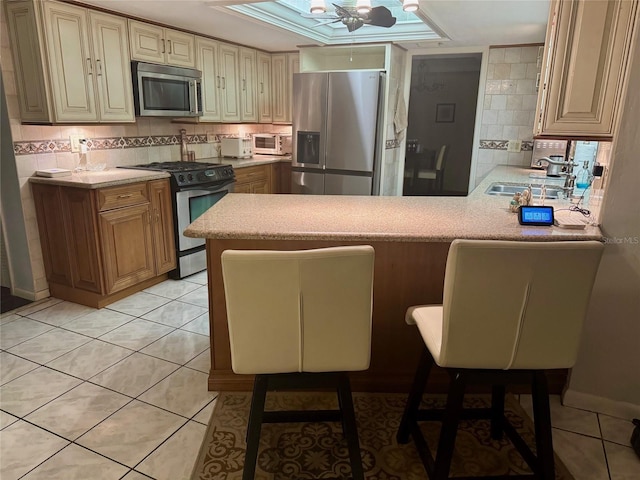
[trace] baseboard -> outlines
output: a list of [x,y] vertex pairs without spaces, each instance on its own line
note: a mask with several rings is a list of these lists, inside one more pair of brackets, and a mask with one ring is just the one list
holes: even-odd
[[640,418],[640,405],[636,405],[628,402],[619,401],[577,391],[568,388],[564,393],[562,399],[563,405],[604,414],[624,419],[630,420],[634,418]]
[[29,300],[33,301],[37,301],[49,297],[50,293],[48,289],[42,291],[36,292],[25,290],[17,288],[12,289],[12,295]]

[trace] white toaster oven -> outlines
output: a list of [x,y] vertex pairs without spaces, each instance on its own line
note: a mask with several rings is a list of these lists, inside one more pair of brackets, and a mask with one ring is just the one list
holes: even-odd
[[252,134],[253,146],[253,151],[255,154],[272,155],[287,155],[292,153],[292,139],[291,135],[283,134],[269,134],[261,133],[261,134]]
[[249,158],[253,156],[252,147],[252,142],[251,138],[237,137],[223,137],[221,140],[221,154],[223,157],[242,158]]

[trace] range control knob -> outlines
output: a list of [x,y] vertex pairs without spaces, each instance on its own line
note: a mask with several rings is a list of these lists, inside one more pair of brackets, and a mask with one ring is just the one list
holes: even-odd
[[187,178],[190,183],[193,179],[193,178],[192,174],[188,174],[187,177]]
[[179,183],[184,183],[185,180],[184,175],[180,174],[178,176]]

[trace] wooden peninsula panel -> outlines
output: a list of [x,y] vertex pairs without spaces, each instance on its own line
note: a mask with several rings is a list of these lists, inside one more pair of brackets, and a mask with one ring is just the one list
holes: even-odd
[[[407,325],[404,319],[407,308],[418,304],[441,304],[447,255],[451,242],[457,238],[540,242],[602,240],[602,231],[594,224],[580,231],[556,227],[530,227],[519,225],[517,218],[507,207],[509,198],[484,194],[492,182],[529,184],[535,171],[518,167],[498,166],[466,197],[401,197],[318,195],[271,195],[229,194],[191,224],[185,231],[186,236],[206,239],[209,288],[211,367],[208,383],[210,391],[252,390],[252,376],[234,374],[232,370],[220,257],[225,249],[299,250],[344,245],[372,245],[375,250],[374,297],[371,365],[367,371],[350,374],[354,389],[361,391],[395,392],[408,391],[424,343],[416,327]],[[561,393],[567,379],[567,370],[548,371],[549,388],[552,393]],[[445,392],[449,382],[444,370],[436,368],[429,379],[431,392]],[[549,204],[565,210],[569,200],[549,200]],[[560,180],[546,179],[547,185],[556,185]],[[523,387],[515,392],[526,392],[528,387]]]
[[[370,244],[375,250],[374,293],[371,366],[367,371],[350,373],[354,391],[395,392],[408,391],[424,344],[415,326],[406,325],[404,318],[407,308],[413,305],[441,303],[445,268],[450,242],[354,242],[338,241],[207,239],[211,356],[211,367],[208,384],[209,390],[222,391],[247,391],[253,388],[253,375],[236,375],[232,370],[224,291],[220,258],[223,251],[229,249],[297,250],[345,245]],[[445,393],[448,385],[448,377],[444,370],[436,368],[430,377],[429,391]],[[549,372],[550,390],[559,394],[566,380],[566,370]]]

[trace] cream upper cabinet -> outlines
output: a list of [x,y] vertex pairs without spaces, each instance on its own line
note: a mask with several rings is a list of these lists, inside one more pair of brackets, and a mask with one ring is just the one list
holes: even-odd
[[16,72],[22,121],[54,123],[101,122],[131,122],[135,121],[131,89],[131,76],[125,19],[97,12],[73,5],[51,1],[37,2],[26,0],[6,3],[8,24]]
[[272,106],[271,83],[271,55],[266,53],[258,52],[257,55],[257,81],[258,111],[258,121],[261,123],[273,123]]
[[256,88],[257,82],[257,74],[256,51],[248,48],[240,48],[239,52],[240,70],[240,82],[238,86],[240,93],[241,121],[246,122],[258,122],[258,113],[257,92]]
[[125,19],[119,17],[98,12],[90,11],[89,16],[93,41],[93,48],[95,63],[94,75],[98,94],[98,101],[99,117],[101,121],[134,121],[134,112],[130,63],[128,50],[127,23]]
[[285,123],[287,120],[288,105],[287,100],[287,58],[286,54],[272,54],[272,97],[273,123]]
[[44,2],[42,6],[46,40],[48,47],[51,84],[56,115],[56,119],[60,121],[94,121],[98,119],[94,86],[94,77],[96,70],[91,53],[86,9],[70,5],[53,2]]
[[203,115],[198,120],[205,121],[217,122],[221,121],[221,113],[219,95],[221,81],[219,69],[218,42],[200,37],[196,37],[196,68],[202,72],[201,87]]
[[21,2],[4,2],[6,9],[6,18],[14,62],[21,119],[28,122],[48,122],[53,120],[51,97],[42,55],[44,47],[40,40],[35,3],[29,1]]
[[240,121],[241,117],[240,102],[240,97],[238,89],[239,69],[239,48],[228,44],[220,43],[219,45],[220,97],[221,117],[223,122],[235,122]]
[[282,54],[272,54],[272,95],[273,123],[291,123],[292,119],[291,116],[292,86],[293,74],[299,72],[299,53],[284,53]]
[[129,33],[132,59],[145,62],[165,64],[195,68],[195,39],[194,35],[133,20],[129,20]]
[[619,108],[625,83],[628,56],[638,15],[638,0],[553,0],[551,6],[543,61],[542,84],[538,100],[536,123],[534,130],[535,135],[550,135],[600,137],[611,137],[614,133]]
[[293,75],[300,72],[300,57],[298,53],[287,53],[287,89],[286,91],[288,108],[287,109],[287,117],[288,123],[292,123],[292,107],[293,79]]

